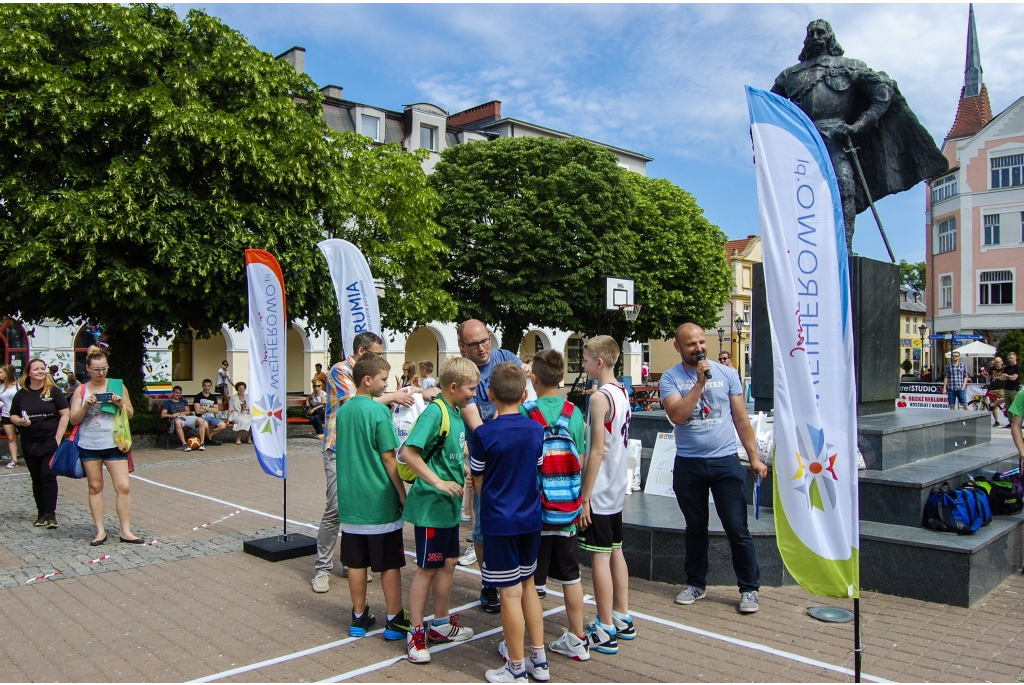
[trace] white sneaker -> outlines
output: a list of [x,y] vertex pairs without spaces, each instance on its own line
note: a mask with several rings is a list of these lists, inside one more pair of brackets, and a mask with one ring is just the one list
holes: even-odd
[[[534,663],[532,655],[527,655],[524,662],[527,674],[536,680],[542,682],[546,682],[550,680],[550,674],[549,667],[547,662],[539,663]],[[506,643],[503,639],[499,646],[499,653],[506,662],[510,661],[508,656]]]
[[321,571],[314,576],[311,583],[313,591],[317,593],[325,593],[329,591],[329,573]]
[[407,657],[410,662],[417,663],[429,663],[431,660],[431,656],[428,650],[426,640],[426,633],[421,625],[407,634]]
[[470,566],[477,563],[477,558],[474,545],[470,545],[466,552],[458,558],[458,564],[461,566]]
[[688,605],[693,603],[697,600],[702,599],[706,597],[706,590],[700,589],[690,585],[687,585],[678,593],[675,599],[675,604]]
[[431,623],[427,636],[427,641],[431,644],[440,644],[466,641],[473,637],[474,633],[472,629],[458,625],[458,614],[449,615],[449,622],[445,624],[435,625]]
[[470,514],[463,512],[461,515],[461,521],[464,522],[468,522],[472,519],[471,518]]
[[513,675],[506,664],[496,669],[486,670],[485,675],[486,681],[492,683],[529,683],[527,670],[518,675]]
[[590,653],[586,642],[563,628],[563,635],[556,641],[549,644],[549,649],[554,652],[571,658],[578,661],[586,661],[590,659]]

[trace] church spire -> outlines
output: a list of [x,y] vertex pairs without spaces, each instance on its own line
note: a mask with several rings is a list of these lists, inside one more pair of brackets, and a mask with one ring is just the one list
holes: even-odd
[[980,49],[972,3],[969,8],[967,47],[964,82],[954,123],[946,138],[955,139],[973,136],[991,121],[993,117],[987,87],[983,81],[983,70],[981,64]]
[[980,52],[973,8],[973,3],[969,7],[969,22],[968,29],[964,87],[964,97],[976,97],[980,95],[981,88],[983,81],[983,70],[981,64]]

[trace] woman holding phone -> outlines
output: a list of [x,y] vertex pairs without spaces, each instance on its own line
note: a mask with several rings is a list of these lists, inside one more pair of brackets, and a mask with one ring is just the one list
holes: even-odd
[[109,364],[106,355],[101,348],[94,346],[88,349],[86,364],[90,377],[89,382],[80,387],[72,397],[70,415],[71,424],[80,425],[78,432],[78,452],[88,481],[90,510],[96,527],[96,534],[89,545],[96,546],[108,541],[104,523],[103,475],[102,471],[104,464],[111,477],[116,493],[116,510],[120,525],[120,542],[140,545],[145,541],[130,532],[131,503],[127,454],[117,447],[113,433],[117,411],[123,407],[129,419],[133,414],[133,408],[120,380],[107,378]]
[[49,468],[49,463],[67,428],[69,415],[67,400],[61,390],[54,382],[44,361],[37,358],[30,361],[20,382],[21,387],[11,401],[10,420],[17,427],[21,437],[22,456],[31,475],[33,494],[37,509],[36,527],[56,529],[58,525],[55,514],[58,496],[57,478]]

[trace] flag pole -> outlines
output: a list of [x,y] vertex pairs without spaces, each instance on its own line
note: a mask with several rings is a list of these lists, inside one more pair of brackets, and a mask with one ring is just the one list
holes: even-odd
[[283,479],[283,541],[287,541],[288,536],[287,533],[287,477]]
[[861,680],[862,654],[862,649],[860,623],[860,602],[859,598],[854,598],[854,625],[855,637],[854,641],[855,647],[854,651],[855,669],[855,682],[860,684]]

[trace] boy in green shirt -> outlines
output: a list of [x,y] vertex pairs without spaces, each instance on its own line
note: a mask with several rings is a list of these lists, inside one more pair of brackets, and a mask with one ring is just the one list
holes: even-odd
[[[411,630],[407,639],[407,657],[412,663],[427,663],[431,658],[426,643],[445,643],[465,641],[472,637],[473,631],[458,624],[455,616],[449,616],[449,601],[455,567],[460,551],[461,500],[465,481],[465,456],[468,452],[465,428],[460,412],[475,395],[480,376],[477,366],[465,358],[454,358],[446,363],[439,377],[443,407],[434,402],[419,416],[402,449],[402,459],[417,476],[408,494],[403,519],[415,526],[417,571],[410,588]],[[423,618],[431,587],[434,595],[434,619],[427,634],[424,629]],[[437,447],[445,413],[450,429],[442,447]]]
[[390,364],[380,355],[367,352],[354,364],[352,377],[357,394],[339,408],[336,419],[336,458],[339,519],[342,527],[341,560],[349,569],[348,580],[353,607],[350,637],[363,637],[376,623],[366,604],[367,567],[380,574],[387,610],[387,622],[383,637],[388,640],[404,639],[409,631],[408,613],[402,607],[401,568],[405,566],[402,511],[406,496],[404,484],[398,474],[395,450],[398,442],[389,408],[373,399],[382,395],[387,386]]
[[[584,634],[584,596],[578,559],[576,528],[575,522],[567,526],[552,528],[546,525],[542,531],[534,581],[540,596],[546,596],[545,584],[548,577],[562,586],[569,629],[564,631],[562,637],[550,645],[551,650],[583,662],[591,657]],[[530,377],[538,396],[535,402],[548,426],[556,426],[567,401],[559,395],[559,385],[564,378],[566,366],[564,356],[555,349],[540,351],[533,359]],[[567,427],[579,455],[586,455],[586,432],[585,419],[578,408],[574,407]],[[530,416],[524,405],[520,405],[520,414]],[[543,494],[547,484],[542,476],[541,485]]]

